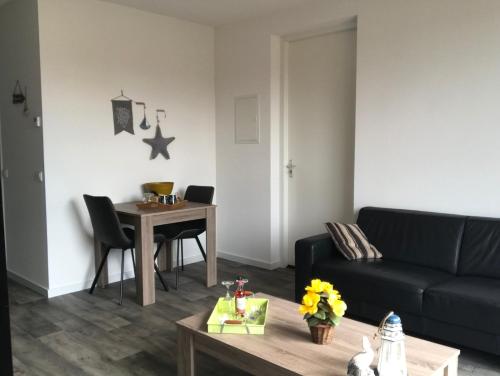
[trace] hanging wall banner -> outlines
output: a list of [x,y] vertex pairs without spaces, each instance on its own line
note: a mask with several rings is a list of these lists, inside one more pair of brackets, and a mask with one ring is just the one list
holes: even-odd
[[124,96],[122,91],[122,95],[111,100],[112,104],[113,117],[114,121],[114,131],[115,135],[125,131],[131,134],[134,134],[133,123],[132,100],[128,97]]

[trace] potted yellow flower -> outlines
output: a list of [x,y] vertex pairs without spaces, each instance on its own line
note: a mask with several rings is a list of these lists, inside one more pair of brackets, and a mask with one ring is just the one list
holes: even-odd
[[300,313],[304,315],[304,319],[308,322],[313,342],[319,344],[328,344],[332,342],[333,336],[333,327],[339,325],[341,319],[344,315],[347,308],[346,303],[341,298],[341,296],[331,283],[322,281],[319,279],[314,279],[309,286],[305,287],[306,293],[303,297],[301,306],[299,308]]

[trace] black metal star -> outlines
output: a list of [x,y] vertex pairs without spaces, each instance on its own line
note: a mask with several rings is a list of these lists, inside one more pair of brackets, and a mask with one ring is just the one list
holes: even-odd
[[159,125],[157,125],[156,130],[155,137],[151,139],[143,139],[143,143],[144,142],[152,147],[150,158],[151,160],[157,158],[158,154],[162,154],[167,160],[171,158],[170,157],[167,147],[169,144],[175,140],[175,137],[171,137],[163,138]]

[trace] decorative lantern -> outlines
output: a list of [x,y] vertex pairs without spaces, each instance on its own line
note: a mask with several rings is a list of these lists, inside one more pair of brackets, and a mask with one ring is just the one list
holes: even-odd
[[379,350],[378,371],[378,376],[407,376],[406,356],[405,353],[404,335],[400,317],[392,312],[390,312],[382,322],[379,328],[379,334],[381,338],[381,346]]

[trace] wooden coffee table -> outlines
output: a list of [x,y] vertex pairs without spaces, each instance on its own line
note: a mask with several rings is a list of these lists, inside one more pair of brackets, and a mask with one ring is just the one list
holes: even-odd
[[[318,345],[311,342],[309,330],[299,313],[297,304],[265,294],[258,294],[258,297],[270,299],[265,335],[207,334],[206,324],[210,311],[192,316],[177,322],[178,348],[178,375],[196,375],[196,350],[205,353],[221,361],[256,375],[332,375],[345,376],[348,362],[353,355],[361,350],[362,336],[365,335],[372,339],[377,327],[345,318],[335,330],[334,339],[332,345]],[[412,337],[406,336],[406,349],[409,376],[457,376],[459,350]],[[373,341],[373,347],[378,348],[377,344]]]

